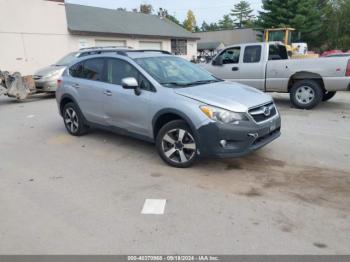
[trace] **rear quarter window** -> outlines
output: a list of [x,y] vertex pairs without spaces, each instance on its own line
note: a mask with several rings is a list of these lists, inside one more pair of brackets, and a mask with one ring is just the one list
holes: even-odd
[[245,48],[243,60],[244,63],[256,63],[260,62],[261,58],[261,49],[262,49],[260,45],[256,45],[254,46],[248,46]]
[[82,78],[83,66],[83,62],[79,62],[81,63],[78,63],[74,65],[69,68],[69,72],[70,76],[77,78]]
[[273,44],[269,46],[269,60],[286,60],[288,59],[288,55],[287,51],[285,47],[281,45],[277,45]]
[[74,65],[69,68],[69,73],[72,77],[76,78],[80,78],[89,80],[98,81],[104,81],[105,77],[105,59],[103,58],[92,58],[94,59],[90,59],[82,61]]

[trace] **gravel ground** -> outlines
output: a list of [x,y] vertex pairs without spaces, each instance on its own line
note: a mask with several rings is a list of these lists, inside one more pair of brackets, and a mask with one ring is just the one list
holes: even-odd
[[[311,111],[291,109],[287,95],[273,94],[282,116],[283,126],[281,138],[252,155],[240,159],[222,160],[202,160],[192,168],[183,170],[169,167],[160,160],[153,145],[105,132],[96,130],[83,137],[73,137],[68,135],[58,114],[55,100],[47,97],[34,98],[25,102],[20,102],[4,97],[0,98],[0,254],[204,254],[350,254],[350,92],[338,93],[335,98]],[[144,199],[166,199],[165,213],[161,215],[141,215]]]

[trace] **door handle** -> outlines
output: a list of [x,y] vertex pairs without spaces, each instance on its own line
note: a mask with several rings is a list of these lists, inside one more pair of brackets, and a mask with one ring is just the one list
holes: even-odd
[[232,67],[232,71],[239,71],[239,67]]
[[75,88],[79,88],[81,86],[77,83],[74,83],[73,86]]
[[106,90],[105,92],[104,90],[104,94],[108,96],[112,96],[112,92],[110,90]]

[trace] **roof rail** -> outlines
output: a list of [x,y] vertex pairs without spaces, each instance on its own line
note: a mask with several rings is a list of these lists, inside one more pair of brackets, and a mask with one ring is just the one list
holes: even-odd
[[83,51],[85,50],[89,50],[104,49],[113,49],[111,48],[116,49],[133,49],[132,47],[126,46],[95,46],[97,47],[92,47],[80,48],[79,50]]
[[131,53],[142,52],[159,52],[159,53],[171,55],[171,53],[167,51],[163,50],[144,49],[132,49],[130,50],[127,49],[123,50],[117,50],[116,52],[118,55],[127,56],[129,55],[126,53],[130,53],[133,52]]
[[133,50],[128,50],[125,52],[158,52],[163,54],[167,54],[171,55],[172,54],[168,51],[163,50],[151,49],[131,49]]

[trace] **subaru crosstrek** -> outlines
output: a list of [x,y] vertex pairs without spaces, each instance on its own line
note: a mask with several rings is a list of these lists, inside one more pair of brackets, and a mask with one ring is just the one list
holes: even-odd
[[114,52],[94,55],[78,59],[69,66],[58,81],[56,96],[60,113],[63,118],[66,129],[70,134],[77,136],[85,134],[90,127],[98,127],[155,143],[160,156],[169,165],[177,167],[188,167],[200,157],[232,158],[245,155],[264,146],[280,136],[281,119],[278,111],[271,97],[253,88],[240,84],[220,80],[198,66],[164,51],[146,50],[121,50]]

